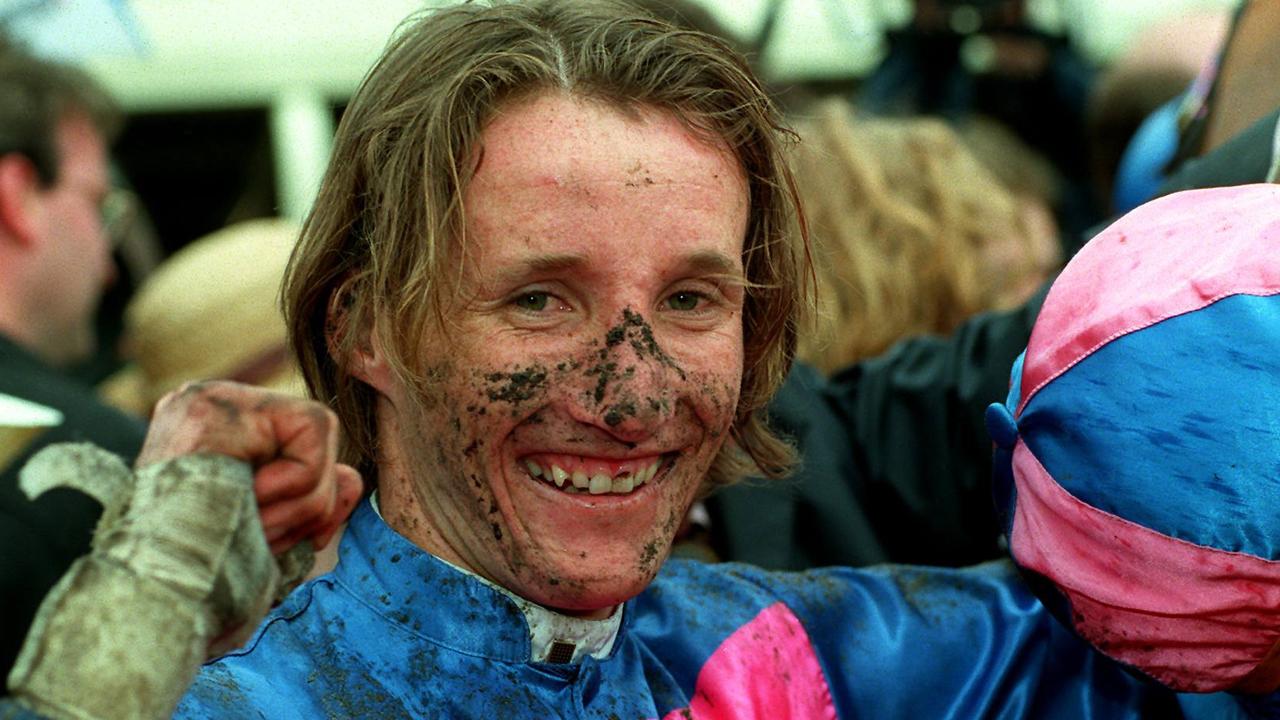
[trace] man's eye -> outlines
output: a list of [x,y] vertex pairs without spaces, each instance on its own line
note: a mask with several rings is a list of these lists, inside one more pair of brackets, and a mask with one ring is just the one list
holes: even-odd
[[668,307],[677,311],[691,311],[697,309],[703,299],[702,295],[698,293],[685,291],[675,293],[668,298],[667,303]]
[[537,312],[545,310],[549,301],[549,294],[542,292],[529,292],[516,297],[513,302],[516,307],[522,310]]

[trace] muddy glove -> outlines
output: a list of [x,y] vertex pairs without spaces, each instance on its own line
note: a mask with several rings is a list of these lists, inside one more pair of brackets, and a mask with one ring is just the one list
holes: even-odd
[[134,474],[114,455],[88,444],[62,444],[41,450],[21,471],[22,490],[33,497],[55,487],[73,487],[100,500],[105,509],[88,555],[77,560],[44,600],[9,679],[9,690],[20,703],[49,718],[115,720],[169,717],[204,659],[239,646],[258,624],[273,600],[297,583],[310,568],[310,542],[301,543],[285,554],[288,577],[283,576],[266,543],[255,499],[250,465],[216,453],[185,455],[152,464]]

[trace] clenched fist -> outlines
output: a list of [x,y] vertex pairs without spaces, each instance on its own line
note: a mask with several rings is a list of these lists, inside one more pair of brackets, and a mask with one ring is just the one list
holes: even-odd
[[311,538],[316,549],[324,548],[357,503],[361,493],[361,478],[354,468],[337,462],[338,420],[332,412],[319,403],[247,385],[222,381],[191,383],[165,396],[158,404],[143,448],[136,462],[138,468],[187,454],[217,453],[245,461],[254,468],[254,489],[265,534],[273,553],[279,553],[305,538]]

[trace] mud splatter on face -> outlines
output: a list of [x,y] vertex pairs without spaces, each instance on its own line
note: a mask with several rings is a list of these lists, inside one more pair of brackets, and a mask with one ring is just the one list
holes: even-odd
[[[702,396],[713,405],[717,412],[735,413],[737,409],[738,393],[731,387],[723,383],[710,380],[704,380],[699,383],[699,388]],[[718,438],[723,434],[721,430],[712,428],[709,434],[713,438]]]
[[489,400],[505,402],[514,404],[526,401],[545,388],[548,375],[546,368],[537,364],[508,373],[502,372],[492,372],[483,377],[489,385],[485,393]]
[[661,349],[654,336],[652,329],[642,315],[624,307],[622,323],[609,330],[606,336],[606,345],[611,348],[626,340],[630,343],[638,358],[653,357],[664,365],[676,371],[682,380],[685,379],[685,372],[676,362]]
[[611,427],[615,427],[625,420],[626,417],[634,417],[636,413],[636,407],[633,401],[623,401],[612,406],[604,416],[604,420],[607,425]]
[[556,366],[556,370],[562,373],[577,370],[581,365],[575,358],[558,363]]
[[[616,372],[617,364],[613,362],[602,362],[586,370],[586,376],[597,378],[592,396],[596,404],[603,402],[609,383],[617,378]],[[600,350],[601,358],[607,357],[607,350]]]
[[661,551],[658,541],[654,540],[645,544],[642,550],[640,561],[642,568],[647,570],[657,558]]
[[[585,372],[586,376],[595,380],[589,399],[598,405],[604,402],[611,384],[628,380],[635,376],[637,370],[634,364],[621,369],[615,358],[616,349],[627,342],[638,360],[652,359],[661,365],[673,369],[683,381],[687,379],[684,370],[669,356],[659,346],[649,325],[640,314],[625,307],[622,322],[609,329],[605,335],[604,347],[594,351],[595,362]],[[629,417],[635,417],[639,408],[647,406],[655,412],[666,409],[668,402],[665,398],[650,397],[642,399],[631,397],[625,397],[610,406],[603,419],[611,427],[616,426]]]
[[640,187],[654,184],[654,181],[649,171],[642,162],[637,161],[636,163],[627,169],[628,178],[625,182],[625,187]]
[[636,567],[637,571],[642,574],[653,574],[665,560],[671,548],[671,541],[684,518],[683,507],[674,509],[662,520],[662,530],[658,536],[645,543],[641,548]]

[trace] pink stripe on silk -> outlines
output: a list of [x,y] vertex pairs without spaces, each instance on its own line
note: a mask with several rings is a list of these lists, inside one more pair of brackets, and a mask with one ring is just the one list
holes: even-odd
[[688,708],[675,710],[665,715],[664,720],[835,720],[836,714],[827,683],[805,629],[789,608],[779,602],[764,609],[751,621],[736,631],[719,646],[699,672],[694,697]]
[[1109,656],[1139,668],[1170,687],[1195,693],[1226,690],[1255,668],[1280,638],[1280,564],[1253,556],[1207,548],[1164,535],[1081,502],[1058,485],[1021,440],[1015,447],[1013,463],[1018,492],[1011,542],[1012,552],[1018,563],[1051,579],[1070,598],[1077,632]]
[[[1110,340],[1179,314],[1192,311],[1234,294],[1274,295],[1280,289],[1280,187],[1269,184],[1187,191],[1155,200],[1132,211],[1091,240],[1064,269],[1048,295],[1028,345],[1017,414],[1041,387]],[[1188,277],[1186,282],[1170,282],[1174,278]]]

